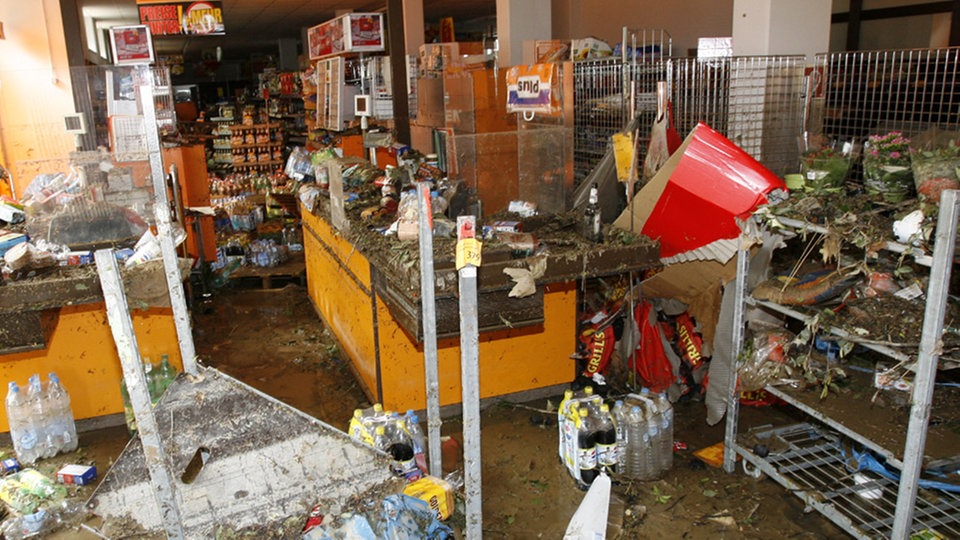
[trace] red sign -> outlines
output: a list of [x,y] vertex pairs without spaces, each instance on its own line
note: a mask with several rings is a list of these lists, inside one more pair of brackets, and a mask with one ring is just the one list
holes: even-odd
[[139,12],[141,23],[149,26],[153,35],[223,35],[225,31],[222,14],[222,2],[218,0],[208,0],[192,2],[161,2],[146,0],[138,0]]

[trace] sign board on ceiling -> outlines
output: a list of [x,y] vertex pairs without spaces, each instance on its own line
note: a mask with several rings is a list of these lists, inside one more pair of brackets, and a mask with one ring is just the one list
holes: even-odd
[[166,0],[137,0],[139,15],[141,23],[149,26],[153,36],[188,35],[224,35],[225,31],[222,14],[222,0],[209,0],[182,2]]
[[309,28],[307,32],[309,58],[313,60],[341,53],[372,52],[380,52],[385,50],[385,43],[382,13],[350,13]]

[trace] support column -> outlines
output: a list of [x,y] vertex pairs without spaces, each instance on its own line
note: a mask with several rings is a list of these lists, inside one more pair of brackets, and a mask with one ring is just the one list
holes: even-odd
[[806,0],[802,2],[788,2],[773,0],[734,0],[733,17],[733,41],[734,55],[769,55],[806,54],[808,62],[812,61],[815,55],[829,50],[832,0]]
[[[394,127],[398,141],[410,144],[410,126],[408,88],[407,79],[405,75],[407,63],[406,56],[409,52],[407,48],[405,6],[409,3],[419,3],[420,19],[420,41],[423,41],[422,0],[387,0],[387,21],[390,57],[391,81],[391,89],[393,97],[393,109]],[[416,7],[411,6],[412,11],[416,11]]]
[[524,41],[552,39],[551,10],[551,0],[496,0],[497,22],[497,36],[499,44],[499,55],[498,59],[500,67],[507,67],[523,63],[523,47]]

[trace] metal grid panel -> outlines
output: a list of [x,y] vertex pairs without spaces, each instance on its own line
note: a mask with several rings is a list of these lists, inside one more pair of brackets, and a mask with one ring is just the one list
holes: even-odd
[[623,129],[627,115],[622,84],[623,65],[619,59],[603,59],[574,63],[574,173],[576,186],[590,173],[606,152],[610,136]]
[[675,129],[684,137],[701,121],[723,134],[777,174],[793,172],[797,169],[802,131],[802,91],[804,83],[804,56],[764,56],[754,57],[652,59],[622,63],[610,60],[576,63],[574,67],[575,85],[575,181],[577,185],[591,171],[606,151],[611,136],[626,125],[629,115],[631,91],[635,97],[633,105],[640,124],[639,159],[645,158],[649,133],[645,126],[652,126],[656,116],[656,84],[666,80],[674,112]]
[[817,65],[824,81],[818,88],[814,104],[813,118],[822,117],[819,124],[825,137],[843,140],[864,140],[869,135],[897,131],[913,136],[929,129],[957,130],[960,125],[960,81],[958,77],[958,48],[939,49],[896,50],[823,54],[817,56]]
[[[850,471],[844,442],[836,432],[817,429],[808,423],[753,434],[757,440],[767,441],[767,447],[777,448],[766,457],[766,462],[773,467],[776,479],[789,486],[801,498],[814,502],[830,519],[842,524],[849,522],[856,529],[851,533],[864,538],[887,538],[891,536],[897,501],[898,483],[872,471]],[[915,515],[912,531],[932,530],[950,538],[960,537],[960,494],[922,488],[916,500]]]

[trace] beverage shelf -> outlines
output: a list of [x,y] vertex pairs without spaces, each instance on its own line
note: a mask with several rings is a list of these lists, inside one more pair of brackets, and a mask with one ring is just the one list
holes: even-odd
[[[738,437],[737,452],[751,465],[769,476],[806,503],[855,537],[863,539],[888,538],[892,536],[898,497],[899,481],[888,472],[882,473],[874,468],[857,467],[858,460],[852,453],[849,445],[840,434],[806,423],[749,432]],[[939,489],[921,487],[915,505],[914,518],[910,528],[913,534],[936,532],[944,538],[960,538],[960,493]]]

